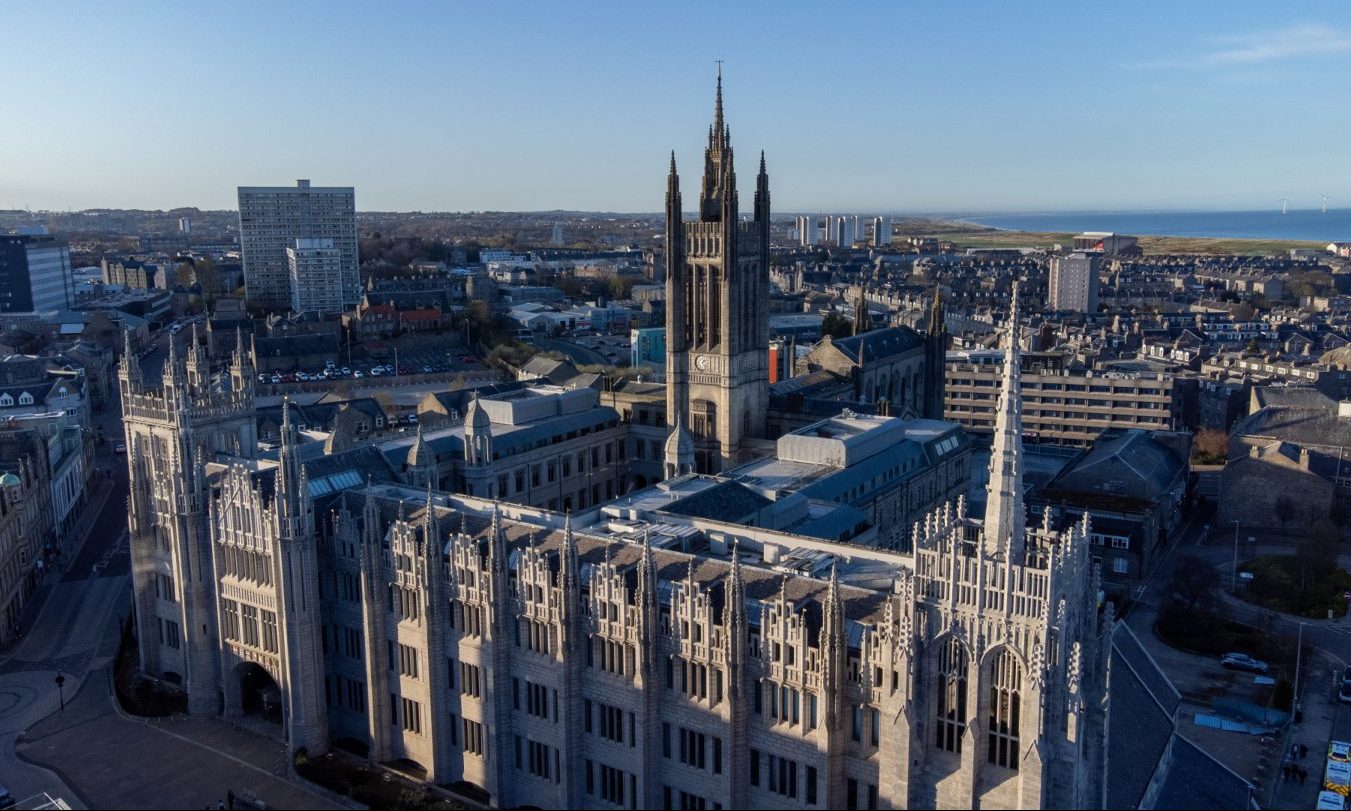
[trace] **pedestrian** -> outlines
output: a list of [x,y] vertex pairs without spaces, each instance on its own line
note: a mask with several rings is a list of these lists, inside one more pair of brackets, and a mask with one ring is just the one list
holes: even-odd
[[1294,764],[1286,762],[1283,766],[1283,781],[1289,781],[1293,780],[1294,774]]
[[1308,746],[1302,743],[1299,744],[1300,752],[1300,758],[1302,759],[1306,758],[1308,753]]
[[232,789],[227,790],[227,808],[229,811],[233,811],[235,805],[235,801],[236,797]]
[[1298,770],[1300,783],[1302,787],[1305,783],[1308,774],[1307,770],[1303,767],[1299,767]]

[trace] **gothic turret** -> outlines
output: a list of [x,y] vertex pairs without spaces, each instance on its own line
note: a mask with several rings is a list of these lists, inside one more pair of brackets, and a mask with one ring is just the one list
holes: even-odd
[[492,460],[491,439],[491,419],[479,402],[476,392],[467,410],[465,418],[465,457],[467,464],[475,466],[484,466],[490,464]]
[[410,447],[405,460],[405,467],[409,483],[414,486],[423,487],[431,487],[435,476],[435,455],[424,437],[422,425],[418,424],[415,440]]
[[230,370],[231,390],[238,394],[246,394],[251,397],[254,390],[255,370],[251,356],[245,348],[241,329],[236,327],[236,345],[232,356]]
[[944,419],[944,383],[947,343],[947,336],[941,287],[936,283],[928,317],[927,333],[924,340],[925,356],[923,399],[920,409],[921,416],[928,419]]
[[279,536],[283,538],[304,538],[309,536],[312,507],[305,470],[300,460],[297,434],[290,417],[289,398],[283,400],[283,418],[279,456],[279,464],[276,474],[275,499]]
[[143,382],[141,366],[133,345],[131,329],[123,329],[123,336],[124,340],[123,351],[119,371],[119,378],[123,395],[140,393]]
[[672,428],[665,444],[664,478],[670,479],[689,474],[694,472],[695,462],[695,449],[693,440],[685,429],[678,414],[675,424]]
[[1025,508],[1023,503],[1020,370],[1018,339],[1019,323],[1018,286],[1015,281],[1012,292],[1007,341],[990,461],[987,501],[983,531],[985,549],[991,553],[1020,550],[1024,541]]

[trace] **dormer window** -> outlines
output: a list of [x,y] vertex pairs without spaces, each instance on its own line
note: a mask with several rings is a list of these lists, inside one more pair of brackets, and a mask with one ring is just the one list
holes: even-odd
[[9,407],[14,405],[14,400],[11,394],[5,393],[0,395],[0,407]]
[[18,399],[18,403],[21,405],[33,405],[34,399],[31,393],[25,391],[21,393]]

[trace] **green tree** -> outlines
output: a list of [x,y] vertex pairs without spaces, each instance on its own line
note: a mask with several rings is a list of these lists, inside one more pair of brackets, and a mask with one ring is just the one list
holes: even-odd
[[1215,577],[1215,570],[1202,559],[1193,555],[1188,555],[1177,561],[1170,578],[1171,591],[1192,612],[1207,605]]
[[1296,548],[1296,564],[1298,584],[1302,597],[1307,600],[1312,592],[1331,579],[1331,574],[1337,570],[1337,545],[1340,538],[1340,532],[1337,526],[1325,518],[1315,523],[1307,534],[1298,541]]
[[828,335],[836,339],[848,337],[852,334],[853,328],[852,322],[842,315],[833,311],[826,314],[823,320],[821,330],[823,336]]

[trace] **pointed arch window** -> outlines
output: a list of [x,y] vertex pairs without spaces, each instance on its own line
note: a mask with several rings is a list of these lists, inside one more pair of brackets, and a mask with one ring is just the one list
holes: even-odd
[[1018,770],[1021,691],[1021,668],[1017,660],[1009,650],[1000,650],[992,662],[989,701],[989,736],[988,759],[991,764],[1014,770]]
[[957,638],[949,638],[939,650],[937,684],[937,747],[943,751],[961,753],[962,738],[967,724],[967,681],[968,663],[966,650]]

